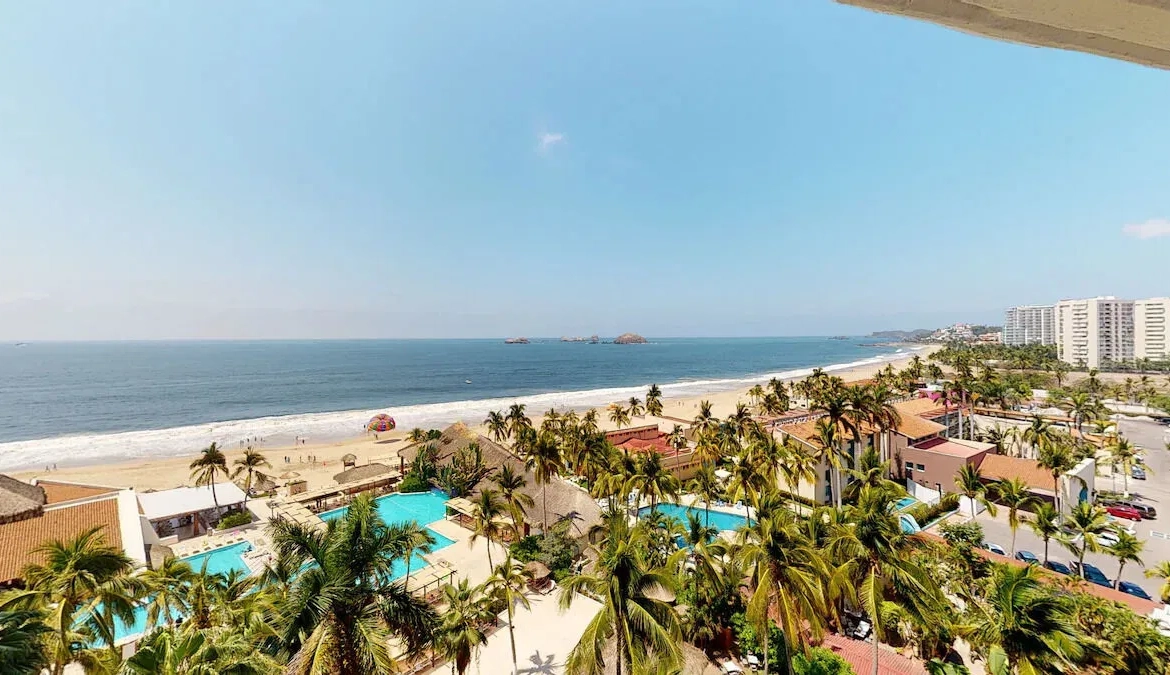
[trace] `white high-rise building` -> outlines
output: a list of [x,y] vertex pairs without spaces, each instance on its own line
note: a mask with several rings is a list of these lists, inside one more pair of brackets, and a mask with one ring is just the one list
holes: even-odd
[[1168,337],[1167,318],[1170,313],[1170,297],[1162,297],[1134,301],[1134,359],[1165,360],[1170,354]]
[[1098,368],[1106,361],[1115,362],[1128,361],[1134,359],[1134,302],[1107,296],[1088,299],[1062,300],[1055,305],[1056,327],[1056,342],[1060,359],[1070,364]]
[[1029,305],[1006,309],[1002,340],[1005,345],[1018,345],[1035,344],[1050,345],[1056,343],[1055,305]]

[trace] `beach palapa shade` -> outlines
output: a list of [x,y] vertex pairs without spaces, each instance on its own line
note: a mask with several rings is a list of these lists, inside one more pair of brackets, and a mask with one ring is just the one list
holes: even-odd
[[367,425],[367,430],[375,432],[385,432],[395,429],[396,425],[394,418],[385,414],[378,414],[371,418]]

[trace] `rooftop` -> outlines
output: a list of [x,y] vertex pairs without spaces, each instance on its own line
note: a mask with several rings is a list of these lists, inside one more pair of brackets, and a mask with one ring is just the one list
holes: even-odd
[[10,477],[6,475],[0,475],[0,523],[5,523],[38,516],[47,500],[45,491],[41,488]]
[[936,453],[955,457],[968,458],[994,450],[994,444],[958,439],[952,439],[936,437],[910,445],[913,449]]
[[89,485],[54,480],[36,479],[35,484],[44,490],[49,505],[70,501],[117,493],[117,488]]
[[220,507],[242,503],[245,499],[244,492],[232,482],[215,483],[214,495],[210,486],[194,487],[185,486],[167,490],[137,494],[142,514],[152,521],[181,516],[216,508],[217,502]]
[[895,431],[899,434],[913,440],[924,438],[945,432],[947,428],[942,425],[923,418],[916,415],[904,415],[900,414],[900,419]]
[[[812,419],[801,422],[782,425],[778,429],[817,449],[824,448],[818,439],[817,423],[820,419]],[[846,430],[843,424],[838,424],[838,432],[843,440],[853,439],[852,433]],[[861,428],[862,435],[874,434],[877,430],[867,424],[862,423]]]
[[[835,634],[826,634],[822,645],[848,662],[856,673],[873,673],[873,645],[869,643]],[[925,675],[927,671],[920,662],[901,655],[884,646],[878,651],[878,675]]]
[[929,419],[933,419],[946,413],[945,407],[929,396],[925,396],[895,403],[892,406],[903,416],[920,416]]
[[1018,458],[995,454],[986,454],[979,466],[980,472],[983,478],[992,480],[1021,479],[1031,488],[1055,492],[1055,483],[1051,473],[1039,465],[1037,461],[1032,459]]
[[8,583],[21,577],[23,568],[28,564],[41,562],[42,558],[32,552],[44,543],[54,540],[69,540],[94,527],[99,527],[107,545],[122,548],[121,532],[118,514],[118,500],[115,494],[111,496],[93,501],[47,509],[39,516],[0,525],[0,583]]

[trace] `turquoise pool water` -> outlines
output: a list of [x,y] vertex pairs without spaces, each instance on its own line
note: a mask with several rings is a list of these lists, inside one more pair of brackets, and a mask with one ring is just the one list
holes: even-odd
[[[704,508],[696,508],[667,503],[658,505],[656,510],[684,525],[687,523],[687,514],[694,514],[707,526],[714,527],[721,531],[728,530],[735,530],[745,526],[747,522],[747,517],[713,510],[708,514]],[[639,510],[639,517],[647,515],[651,511],[650,507],[644,507]]]
[[906,497],[899,499],[896,503],[896,510],[901,511],[911,507],[918,503],[918,500],[912,497]]
[[234,569],[245,574],[251,573],[242,556],[253,548],[249,542],[238,542],[240,543],[218,548],[181,559],[188,563],[194,572],[199,573],[205,563],[209,574],[227,574]]
[[[383,496],[376,499],[378,513],[387,524],[414,522],[424,525],[443,520],[446,514],[445,502],[450,498],[438,489],[427,492],[419,493],[397,493]],[[436,541],[430,552],[445,548],[456,542],[429,528],[428,529]],[[344,516],[349,508],[341,508],[319,514],[324,521],[335,520]],[[406,567],[406,560],[397,560],[394,564],[391,579],[397,579],[405,575]],[[426,563],[422,553],[417,553],[412,557],[411,567],[412,573],[424,567]]]

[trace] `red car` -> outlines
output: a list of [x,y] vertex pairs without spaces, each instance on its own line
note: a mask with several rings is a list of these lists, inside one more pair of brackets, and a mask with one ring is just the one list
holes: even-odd
[[1130,506],[1122,505],[1107,506],[1106,510],[1109,514],[1115,517],[1136,521],[1141,521],[1142,517],[1139,511]]

